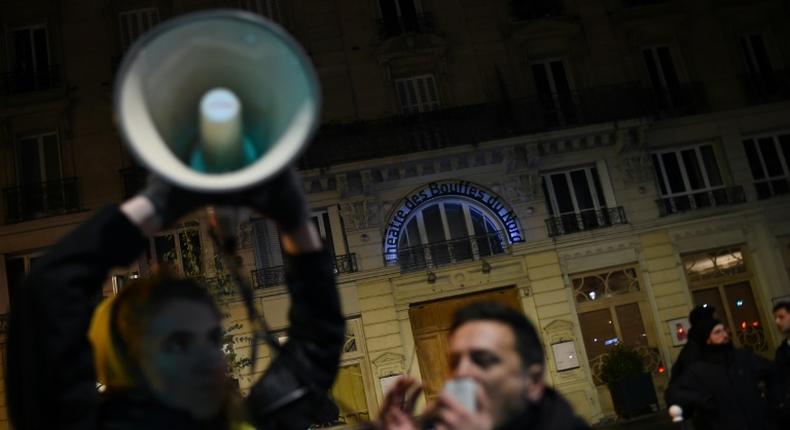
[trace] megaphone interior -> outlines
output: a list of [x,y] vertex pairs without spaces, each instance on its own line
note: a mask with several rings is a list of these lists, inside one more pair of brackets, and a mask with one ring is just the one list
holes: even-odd
[[[143,166],[174,185],[200,192],[218,192],[233,191],[249,187],[275,175],[294,160],[307,145],[319,122],[320,90],[312,65],[298,43],[279,26],[254,14],[231,9],[188,14],[160,24],[138,40],[124,59],[115,86],[115,114],[122,136],[133,153]],[[241,148],[241,158],[222,152],[234,150],[215,146],[213,155],[206,151],[202,140],[237,140]],[[229,112],[240,113],[235,120]]]

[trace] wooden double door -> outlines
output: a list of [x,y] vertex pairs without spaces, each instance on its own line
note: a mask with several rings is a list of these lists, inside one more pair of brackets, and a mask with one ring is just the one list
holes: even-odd
[[441,390],[444,382],[451,372],[448,359],[449,345],[448,346],[449,332],[455,312],[461,308],[472,303],[482,301],[496,301],[523,313],[523,309],[516,287],[509,287],[434,301],[412,304],[409,310],[410,319],[415,342],[416,353],[420,367],[425,395],[428,401],[436,397]]

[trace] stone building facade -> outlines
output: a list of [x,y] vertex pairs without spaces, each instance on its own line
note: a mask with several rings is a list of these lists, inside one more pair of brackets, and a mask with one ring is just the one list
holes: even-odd
[[[90,217],[94,210],[134,194],[145,177],[121,142],[112,120],[112,86],[120,58],[137,37],[156,23],[195,10],[225,7],[246,9],[278,21],[301,42],[316,67],[323,89],[323,127],[299,163],[314,219],[334,255],[348,331],[340,377],[334,391],[345,424],[371,418],[394,375],[411,374],[425,382],[427,399],[435,395],[448,368],[444,355],[451,312],[473,299],[501,300],[523,311],[539,329],[547,357],[547,377],[590,423],[615,414],[608,388],[600,379],[601,358],[612,345],[626,344],[643,353],[660,398],[683,339],[684,318],[695,304],[708,303],[718,308],[738,344],[768,355],[781,339],[769,315],[774,301],[790,296],[790,96],[789,3],[778,0],[548,0],[544,1],[418,0],[74,0],[0,1],[4,31],[0,43],[0,187],[0,313],[8,313],[24,272],[54,241]],[[150,250],[134,267],[120,268],[104,288],[107,295],[157,264],[170,263],[185,275],[202,277],[216,293],[227,314],[227,349],[242,390],[247,388],[270,360],[264,347],[255,366],[249,362],[250,338],[239,297],[226,285],[200,213],[194,213],[171,230],[151,238]],[[279,337],[286,337],[288,300],[283,287],[283,258],[275,226],[254,217],[239,224],[239,257],[265,316]]]

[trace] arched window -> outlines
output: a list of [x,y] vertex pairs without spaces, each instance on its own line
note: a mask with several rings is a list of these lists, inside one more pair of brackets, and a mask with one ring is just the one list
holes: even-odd
[[398,262],[403,270],[414,270],[504,253],[507,242],[503,229],[495,217],[490,214],[488,210],[481,208],[463,199],[446,199],[426,205],[418,210],[405,222],[398,241]]

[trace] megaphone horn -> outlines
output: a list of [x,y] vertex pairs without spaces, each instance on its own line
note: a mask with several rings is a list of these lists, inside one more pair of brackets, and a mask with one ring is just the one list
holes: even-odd
[[133,154],[143,166],[172,184],[194,191],[211,193],[240,190],[264,181],[279,172],[303,151],[319,123],[320,90],[312,65],[298,43],[279,26],[254,14],[231,9],[188,14],[162,23],[141,37],[124,58],[114,88],[115,116],[123,138]]

